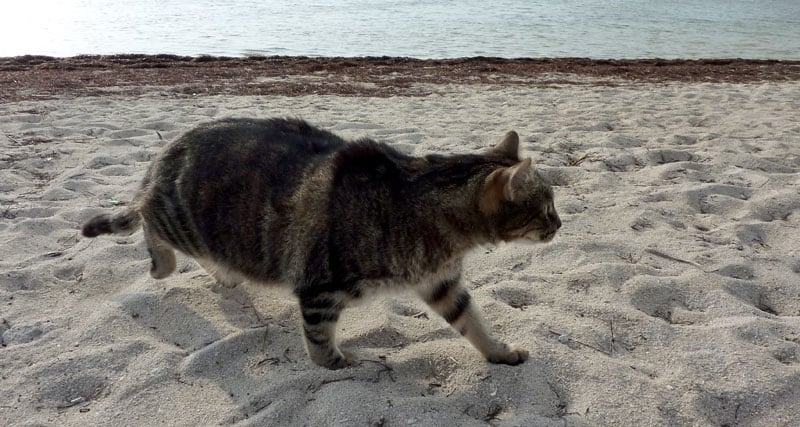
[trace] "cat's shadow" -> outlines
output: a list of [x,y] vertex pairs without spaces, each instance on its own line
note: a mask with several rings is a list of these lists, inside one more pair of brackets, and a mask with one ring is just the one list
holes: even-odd
[[[246,286],[215,288],[213,284],[210,289],[220,296],[218,304],[227,321],[238,330],[187,355],[179,367],[181,381],[191,383],[209,383],[226,395],[235,406],[219,420],[223,424],[268,422],[277,418],[285,420],[312,420],[334,408],[351,408],[357,400],[359,408],[375,408],[366,412],[355,411],[352,417],[366,424],[395,418],[408,411],[415,413],[433,402],[438,405],[459,405],[460,412],[472,419],[484,420],[522,404],[537,406],[548,416],[555,416],[565,404],[545,379],[544,364],[534,359],[515,367],[488,364],[480,360],[458,361],[439,341],[460,342],[458,334],[447,328],[435,328],[422,339],[410,339],[402,326],[390,327],[389,337],[378,340],[373,336],[343,337],[342,348],[360,359],[356,365],[335,372],[315,365],[307,357],[302,342],[299,314],[263,315],[255,307],[259,306]],[[396,343],[413,343],[401,357]]]
[[233,286],[226,285],[209,278],[210,282],[207,286],[211,291],[219,296],[218,304],[221,312],[229,324],[240,329],[247,329],[267,326],[268,321],[272,319],[272,315],[264,314],[258,307],[258,305],[251,296],[244,284]]
[[519,408],[533,408],[538,415],[559,417],[567,405],[563,392],[556,391],[548,382],[543,363],[533,360],[515,367],[477,363],[451,364],[449,355],[424,352],[417,357],[400,360],[372,357],[364,352],[359,352],[362,359],[357,365],[334,372],[314,365],[306,358],[301,345],[292,345],[289,341],[298,342],[294,334],[269,326],[240,331],[189,357],[182,367],[183,381],[210,382],[228,396],[235,407],[224,415],[221,424],[237,424],[268,425],[275,421],[304,420],[304,425],[325,425],[324,418],[337,408],[347,408],[349,419],[359,425],[373,425],[381,420],[398,420],[413,414],[423,413],[429,407],[449,407],[448,412],[454,411],[467,417],[457,423],[469,420],[486,421],[504,412],[513,413]]

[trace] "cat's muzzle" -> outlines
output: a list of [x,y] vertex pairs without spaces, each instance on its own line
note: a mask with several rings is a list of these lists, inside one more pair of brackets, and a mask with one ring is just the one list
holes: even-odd
[[556,219],[547,229],[541,230],[536,230],[526,235],[527,238],[536,242],[540,242],[545,243],[552,241],[557,233],[561,226],[561,222],[560,219]]

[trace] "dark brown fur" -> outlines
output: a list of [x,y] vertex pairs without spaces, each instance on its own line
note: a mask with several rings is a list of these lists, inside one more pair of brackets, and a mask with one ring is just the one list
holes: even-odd
[[526,360],[527,351],[514,349],[490,337],[460,280],[461,260],[468,251],[478,245],[512,240],[549,241],[561,224],[553,204],[552,190],[531,167],[530,160],[518,159],[518,135],[510,131],[499,145],[478,154],[414,157],[404,155],[389,146],[366,139],[350,142],[298,120],[268,119],[230,119],[202,125],[170,144],[151,166],[130,209],[115,216],[101,215],[84,224],[83,234],[89,238],[106,233],[134,232],[142,223],[153,263],[151,275],[163,279],[175,269],[174,248],[195,258],[219,280],[232,284],[245,280],[262,283],[282,282],[291,284],[300,303],[308,352],[314,363],[337,369],[350,363],[337,348],[334,333],[339,314],[348,302],[383,286],[409,286],[492,362],[516,364]]

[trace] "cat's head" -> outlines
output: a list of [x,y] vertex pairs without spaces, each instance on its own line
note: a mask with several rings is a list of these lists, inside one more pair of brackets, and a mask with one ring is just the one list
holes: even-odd
[[500,144],[490,149],[489,153],[514,160],[515,164],[494,170],[485,180],[482,187],[479,202],[479,208],[486,217],[493,232],[500,239],[506,241],[518,240],[532,242],[550,242],[562,224],[554,205],[554,198],[552,188],[533,167],[530,157],[520,161],[518,152],[519,138],[516,132],[510,130]]

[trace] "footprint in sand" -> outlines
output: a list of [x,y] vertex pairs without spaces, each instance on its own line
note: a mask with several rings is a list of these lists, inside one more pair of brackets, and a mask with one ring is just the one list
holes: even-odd
[[111,165],[99,169],[98,172],[100,175],[107,176],[130,176],[134,173],[134,169],[132,167],[125,165]]
[[[55,359],[36,364],[27,369],[23,378],[37,378],[41,387],[37,388],[36,397],[39,401],[53,403],[58,409],[64,409],[78,404],[82,406],[108,391],[112,381],[111,377],[116,378],[123,373],[130,364],[135,362],[139,356],[151,349],[139,342],[115,345],[111,353],[108,348],[100,348],[73,353],[69,357]],[[156,371],[150,370],[151,374]]]
[[405,301],[401,300],[392,300],[389,307],[392,313],[403,317],[424,318],[426,319],[430,317],[426,310],[419,306],[413,305]]
[[94,170],[101,169],[108,166],[117,165],[121,162],[118,158],[107,156],[96,156],[89,160],[86,165],[86,168]]
[[694,145],[698,143],[698,138],[694,136],[678,135],[673,135],[672,142],[675,145]]
[[706,302],[701,294],[693,294],[686,289],[673,279],[669,279],[641,276],[636,276],[625,284],[625,288],[632,288],[630,295],[631,303],[635,308],[651,317],[658,318],[674,325],[688,325],[705,322],[707,317],[704,313]]
[[772,228],[768,224],[762,223],[755,223],[753,224],[744,224],[736,226],[736,236],[742,245],[756,249],[769,248],[769,232]]
[[45,191],[41,196],[42,200],[51,201],[62,201],[71,200],[77,198],[79,195],[73,191],[63,188],[55,188]]
[[772,356],[778,361],[786,365],[794,365],[800,363],[800,344],[798,344],[796,339],[793,341],[784,337],[782,341],[772,345]]
[[12,231],[19,236],[29,236],[31,239],[34,236],[48,236],[62,232],[64,230],[69,230],[73,228],[73,224],[70,223],[56,217],[48,217],[44,218],[39,218],[25,219],[19,222],[12,227]]
[[125,140],[145,136],[154,136],[154,131],[147,129],[131,129],[127,130],[122,130],[111,132],[107,137],[110,139]]
[[138,150],[128,153],[120,159],[120,163],[127,164],[141,162],[145,162],[149,163],[158,155],[157,151]]
[[752,189],[737,186],[733,186],[718,184],[709,184],[685,192],[685,196],[690,207],[697,212],[703,214],[730,215],[735,215],[745,210],[747,203],[753,193]]
[[60,280],[69,282],[74,283],[82,274],[84,270],[85,265],[81,262],[75,262],[71,265],[63,266],[56,269],[53,273],[54,277]]
[[48,218],[54,216],[59,210],[54,208],[36,207],[30,207],[26,208],[13,209],[13,214],[14,218]]
[[646,155],[648,164],[653,165],[659,165],[680,162],[690,162],[695,161],[699,158],[697,156],[687,151],[668,149],[656,149],[654,150],[649,150]]
[[633,154],[625,153],[618,154],[605,159],[602,162],[608,171],[615,172],[628,172],[641,169],[642,165],[638,159]]
[[796,191],[782,191],[778,193],[770,195],[768,198],[760,200],[751,207],[752,216],[760,221],[770,222],[778,220],[786,221],[800,209],[800,197]]
[[800,338],[795,330],[789,326],[777,322],[773,319],[758,317],[739,321],[727,331],[732,337],[741,342],[742,347],[748,346],[757,351],[767,352],[774,359],[785,365],[794,365],[800,363]]
[[757,157],[751,154],[718,153],[717,158],[717,162],[724,164],[729,164],[744,169],[768,173],[784,174],[791,173],[796,173],[800,168],[796,164],[786,165],[782,162],[791,162],[791,159],[770,159]]
[[630,228],[636,231],[643,231],[657,228],[661,224],[665,224],[676,230],[686,230],[687,228],[686,224],[678,219],[672,212],[664,210],[658,210],[646,209],[638,213],[635,218],[630,224]]
[[86,179],[68,179],[63,182],[62,186],[64,189],[78,193],[86,193],[91,194],[91,190],[98,184],[95,181]]
[[794,294],[789,286],[785,285],[778,285],[771,287],[762,286],[748,280],[732,280],[723,287],[723,290],[748,306],[754,307],[764,313],[776,316],[800,316],[800,295]]
[[38,340],[48,332],[54,328],[52,324],[48,321],[36,321],[32,323],[16,324],[12,325],[4,321],[2,328],[2,333],[0,336],[0,345],[4,347],[29,343]]
[[537,170],[542,177],[551,185],[555,187],[569,186],[586,178],[586,171],[574,166],[555,167],[551,166],[537,165]]
[[492,294],[495,299],[502,302],[515,309],[524,310],[529,306],[536,304],[535,298],[530,291],[509,285],[499,284],[492,289]]
[[47,274],[40,270],[20,269],[22,270],[13,270],[0,273],[0,290],[11,292],[20,291],[32,291],[39,290],[47,286],[47,278],[43,277]]
[[349,331],[350,337],[343,337],[341,343],[343,348],[348,349],[387,348],[405,344],[413,340],[391,325],[387,325],[383,322],[375,322],[366,328],[357,326],[357,330]]
[[745,280],[749,280],[755,278],[755,274],[752,267],[748,265],[740,264],[730,264],[722,267],[715,272],[718,274],[727,277]]

